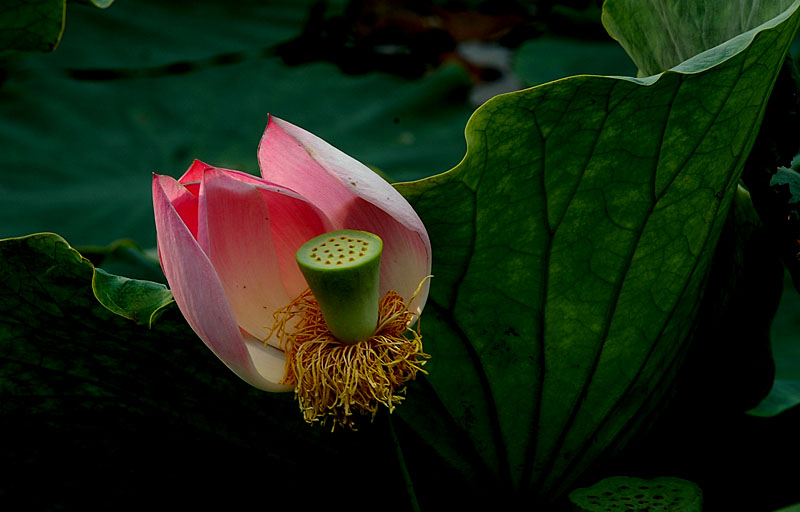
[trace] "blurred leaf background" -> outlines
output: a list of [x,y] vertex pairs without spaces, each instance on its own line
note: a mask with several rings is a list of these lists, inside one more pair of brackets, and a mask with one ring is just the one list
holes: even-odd
[[[355,0],[195,1],[118,0],[112,3],[65,2],[63,35],[57,19],[38,31],[52,44],[21,41],[14,10],[23,2],[0,2],[0,41],[9,49],[46,51],[58,44],[52,53],[19,51],[0,53],[0,239],[45,231],[60,233],[73,246],[98,247],[128,237],[146,249],[156,246],[150,188],[152,172],[180,176],[195,157],[217,166],[257,173],[256,147],[270,113],[303,127],[398,182],[444,172],[459,162],[465,152],[463,129],[474,108],[493,95],[576,74],[633,75],[636,68],[600,25],[600,8],[595,0],[420,1]],[[786,391],[766,405],[772,414],[800,400],[800,361],[796,342],[800,319],[800,299],[789,285],[773,329],[773,345],[778,361],[778,385]],[[766,440],[772,424],[782,433],[788,421],[737,416],[731,420],[758,439],[748,449],[780,450],[786,436]],[[699,428],[696,444],[686,443],[651,454],[678,467],[677,454],[702,448],[713,432]],[[711,446],[709,456],[716,464],[725,458],[724,447]],[[41,8],[63,10],[64,2],[40,2]],[[766,452],[758,461],[764,464],[779,460]],[[795,402],[785,402],[786,393],[795,395]],[[632,457],[640,468],[648,462]]]
[[[474,107],[491,96],[576,73],[631,74],[635,70],[625,54],[599,26],[599,9],[593,1],[573,2],[579,10],[543,2],[489,4],[367,1],[169,2],[119,1],[104,9],[67,1],[63,39],[52,54],[11,54],[2,61],[0,96],[0,161],[3,177],[0,187],[0,237],[44,231],[58,232],[74,245],[102,245],[127,236],[147,248],[155,245],[149,178],[152,172],[179,176],[195,158],[220,166],[258,173],[255,151],[269,112],[305,128],[399,182],[443,172],[454,166],[464,154],[463,128]],[[4,18],[19,20],[18,11],[7,8]]]

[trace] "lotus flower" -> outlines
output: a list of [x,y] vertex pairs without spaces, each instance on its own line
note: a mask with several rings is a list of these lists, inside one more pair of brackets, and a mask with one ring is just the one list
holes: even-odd
[[217,168],[196,160],[179,180],[163,175],[154,175],[153,196],[160,261],[176,302],[192,329],[233,372],[250,384],[266,391],[286,391],[295,387],[286,381],[287,353],[273,329],[275,314],[302,295],[308,287],[295,259],[296,251],[308,240],[332,230],[348,229],[372,232],[383,240],[383,254],[380,264],[380,296],[396,291],[410,314],[407,324],[421,313],[429,290],[425,279],[431,269],[431,246],[426,230],[414,210],[394,188],[368,168],[305,130],[271,116],[257,151],[262,179],[239,171]]

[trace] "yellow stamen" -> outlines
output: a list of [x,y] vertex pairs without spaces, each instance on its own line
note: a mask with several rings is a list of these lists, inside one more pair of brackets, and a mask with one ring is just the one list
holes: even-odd
[[[429,356],[423,352],[419,323],[415,328],[411,328],[415,315],[409,311],[399,294],[390,290],[379,304],[378,327],[371,338],[354,344],[343,344],[330,333],[317,303],[310,291],[306,290],[298,297],[276,312],[272,332],[276,333],[281,347],[285,350],[286,360],[285,375],[282,383],[295,387],[295,395],[307,423],[318,421],[323,424],[331,418],[334,429],[338,424],[355,430],[354,414],[371,415],[373,420],[381,404],[391,411],[404,399],[405,383],[415,378],[418,371],[426,373],[422,368]],[[298,320],[290,328],[289,323],[293,320]]]

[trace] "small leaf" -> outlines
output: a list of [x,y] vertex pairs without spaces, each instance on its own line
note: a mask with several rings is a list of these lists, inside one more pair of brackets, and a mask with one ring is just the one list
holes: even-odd
[[111,311],[121,316],[134,320],[137,324],[151,326],[154,320],[164,312],[165,308],[174,303],[172,293],[165,285],[148,281],[131,279],[110,274],[101,269],[96,269],[91,284],[96,297],[101,304]]
[[20,52],[51,52],[57,47],[63,33],[66,4],[66,0],[6,0],[0,12],[0,56]]
[[777,170],[770,181],[770,186],[785,186],[789,189],[790,197],[788,204],[795,204],[800,202],[800,174],[792,169],[781,167],[777,169]]
[[781,413],[800,404],[800,343],[798,343],[798,332],[800,332],[800,295],[791,284],[791,278],[786,274],[784,282],[784,294],[773,323],[771,332],[772,342],[772,349],[775,361],[775,379],[771,390],[765,399],[748,413],[755,416],[770,417]]
[[758,406],[747,412],[754,416],[767,417],[771,417],[800,404],[800,380],[790,379],[776,378],[770,392]]

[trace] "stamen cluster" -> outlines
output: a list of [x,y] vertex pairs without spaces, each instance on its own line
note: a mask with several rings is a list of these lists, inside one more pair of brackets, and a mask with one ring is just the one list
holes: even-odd
[[418,323],[416,329],[410,327],[414,317],[397,293],[390,290],[380,302],[378,324],[374,334],[368,339],[352,344],[341,343],[329,331],[317,302],[311,292],[307,290],[286,306],[275,313],[275,331],[286,356],[285,376],[282,383],[295,387],[295,395],[305,419],[309,424],[318,421],[323,424],[331,418],[334,428],[338,425],[355,429],[354,415],[371,415],[373,420],[381,404],[391,411],[405,398],[405,382],[415,378],[418,371],[426,373],[422,368],[429,356],[424,353]]

